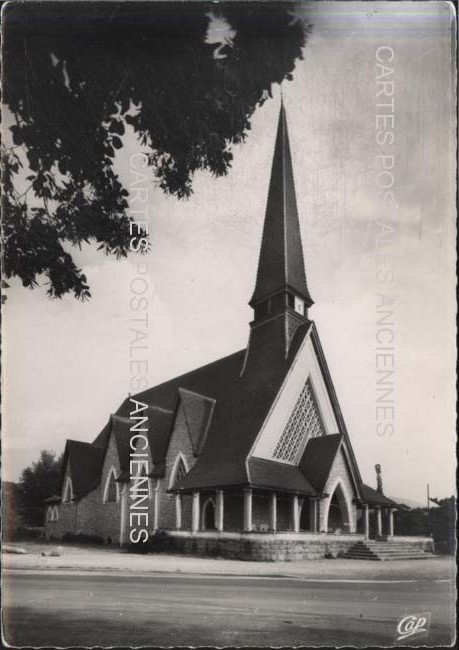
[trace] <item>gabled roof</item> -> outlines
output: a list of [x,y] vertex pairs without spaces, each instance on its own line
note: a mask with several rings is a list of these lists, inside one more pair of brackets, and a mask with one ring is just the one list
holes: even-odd
[[[80,498],[84,496],[98,485],[100,478],[100,473],[103,459],[104,451],[102,447],[89,443],[72,440],[67,440],[63,460],[62,467],[64,472],[68,461],[74,496]],[[62,472],[61,488],[62,490],[63,474]]]
[[349,454],[352,467],[354,471],[358,490],[360,493],[363,483],[360,472],[346,426],[336,394],[331,376],[329,370],[317,330],[314,324],[311,331],[311,337],[317,357],[327,389],[335,416],[337,420],[339,429],[343,436],[346,443],[346,448]]
[[343,434],[333,434],[316,437],[308,440],[299,465],[301,471],[309,481],[315,490],[319,493],[323,493],[331,469],[337,453],[343,439]]
[[203,448],[215,404],[215,400],[206,397],[183,388],[179,388],[179,396],[184,409],[185,417],[191,441],[194,455],[198,456]]
[[111,425],[111,432],[113,433],[119,460],[121,472],[129,472],[130,442],[130,428],[132,425],[128,418],[124,418],[114,414],[110,415]]
[[395,508],[401,508],[403,507],[376,490],[367,485],[363,484],[362,487],[362,498],[363,502],[371,506],[385,506]]
[[304,298],[309,306],[313,303],[307,286],[298,214],[296,201],[292,163],[285,110],[282,103],[280,112],[268,196],[255,289],[249,305],[253,306],[278,291],[289,288]]
[[255,488],[262,488],[270,490],[280,490],[310,496],[316,495],[317,493],[298,466],[252,457],[249,461],[249,485]]
[[[240,376],[245,350],[241,351],[178,377],[136,395],[135,400],[173,410],[176,405],[177,395],[182,400],[185,395],[187,416],[192,420],[200,453],[195,464],[177,487],[188,490],[212,486],[247,485],[249,480],[246,465],[247,456],[280,388],[301,344],[308,332],[310,324],[306,324],[298,328],[291,346],[289,356],[285,359],[267,360],[262,382],[257,374],[246,373]],[[129,405],[127,399],[117,413],[123,415],[128,411]],[[205,438],[199,438],[200,431],[207,431]],[[211,400],[216,403],[210,414]],[[201,396],[191,398],[190,392]]]
[[53,495],[44,500],[44,503],[51,504],[56,504],[61,502],[61,496],[57,495]]

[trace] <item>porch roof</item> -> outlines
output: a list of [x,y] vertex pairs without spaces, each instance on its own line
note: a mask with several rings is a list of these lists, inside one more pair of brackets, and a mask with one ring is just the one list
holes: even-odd
[[371,506],[383,506],[401,509],[405,507],[400,504],[398,504],[381,493],[367,485],[363,484],[362,489],[362,498],[363,502]]
[[273,490],[284,491],[303,494],[309,496],[317,496],[317,493],[298,467],[293,465],[252,457],[248,463],[248,467],[249,481],[251,486]]

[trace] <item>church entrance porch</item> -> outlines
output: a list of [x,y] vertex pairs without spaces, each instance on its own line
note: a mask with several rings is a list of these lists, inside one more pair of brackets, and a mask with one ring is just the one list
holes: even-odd
[[[205,531],[244,533],[277,533],[286,532],[297,533],[304,532],[315,533],[319,532],[320,512],[324,502],[318,497],[312,497],[303,495],[250,488],[228,490],[196,491],[190,495],[177,493],[175,499],[176,517],[175,531],[188,531],[193,534]],[[183,519],[183,502],[185,498],[190,500],[192,508],[189,526],[185,527]],[[331,520],[337,524],[331,532],[344,532],[344,526],[335,511],[333,502]]]

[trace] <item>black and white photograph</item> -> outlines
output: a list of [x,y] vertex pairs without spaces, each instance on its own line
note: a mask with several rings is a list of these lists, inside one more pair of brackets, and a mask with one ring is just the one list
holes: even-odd
[[456,297],[457,15],[448,1],[217,0],[9,1],[2,6],[1,244],[2,478],[2,639],[5,647],[453,647],[456,641]]

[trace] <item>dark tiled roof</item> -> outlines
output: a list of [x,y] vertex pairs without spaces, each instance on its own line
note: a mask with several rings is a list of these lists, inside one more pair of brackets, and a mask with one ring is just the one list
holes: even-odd
[[59,503],[61,502],[61,497],[58,495],[53,495],[44,500],[44,503],[50,504]]
[[111,430],[114,436],[114,437],[119,459],[121,472],[129,472],[130,443],[130,435],[131,437],[130,428],[133,423],[128,418],[124,418],[117,415],[111,415]]
[[393,508],[398,508],[403,507],[381,493],[367,485],[363,484],[362,487],[362,498],[363,502],[371,506],[376,506],[376,505],[392,507]]
[[138,422],[136,420],[116,414],[110,416],[111,427],[108,431],[112,431],[115,439],[121,471],[121,479],[126,480],[129,476],[131,445],[131,437],[139,433],[143,433],[141,429],[148,428],[147,437],[154,465],[151,471],[156,471],[158,476],[162,476],[161,467],[164,472],[164,460],[167,449],[169,434],[173,417],[173,411],[167,410],[154,406],[149,406],[147,410],[139,413],[147,418],[148,424],[141,423],[137,429],[133,429]]
[[[173,408],[180,388],[195,393],[215,401],[215,407],[211,417],[206,439],[196,463],[180,484],[180,488],[189,490],[204,487],[247,485],[248,479],[245,461],[257,435],[282,384],[301,343],[306,335],[311,323],[300,327],[294,339],[288,359],[277,359],[270,363],[268,354],[262,382],[258,374],[248,372],[240,377],[245,350],[188,373],[135,396],[137,400],[167,408]],[[122,408],[126,409],[126,402]]]
[[100,478],[100,473],[104,452],[103,448],[90,443],[71,440],[67,440],[63,462],[63,469],[69,463],[74,495],[79,498],[84,496],[98,485]]
[[308,441],[302,456],[299,466],[302,472],[317,492],[322,494],[333,463],[340,445],[343,438],[342,434],[331,434],[313,438]]
[[[195,464],[177,487],[182,490],[250,485],[255,479],[264,481],[264,486],[306,493],[321,492],[341,439],[345,437],[359,485],[361,481],[317,335],[312,321],[298,327],[286,359],[278,355],[266,355],[262,372],[246,370],[241,376],[245,354],[243,350],[134,395],[135,399],[148,405],[149,437],[154,463],[150,476],[164,477],[165,459],[177,408],[182,404],[197,460]],[[246,461],[255,440],[283,383],[300,346],[310,331],[332,398],[333,407],[340,429],[343,433],[312,440],[307,445],[298,471],[282,464],[266,461],[269,465],[251,462],[254,474],[249,477]],[[100,459],[105,450],[112,426],[122,468],[121,479],[125,481],[129,473],[129,444],[131,403],[127,398],[91,446],[81,442],[81,464],[74,460],[72,464],[77,483],[74,487],[75,494],[86,493],[100,480],[94,476],[101,467]],[[92,454],[88,463],[82,456]],[[273,474],[268,476],[267,467]]]
[[256,458],[252,457],[249,461],[249,473],[250,485],[254,487],[292,492],[310,496],[314,495],[317,493],[297,466],[281,463],[274,461]]
[[193,452],[195,456],[199,455],[203,447],[215,404],[215,400],[206,397],[181,388],[179,390],[180,399],[184,409],[185,417],[192,444]]
[[153,460],[155,466],[159,466],[164,463],[168,445],[171,429],[174,417],[174,411],[155,406],[149,406],[148,412],[149,432],[149,443]]

